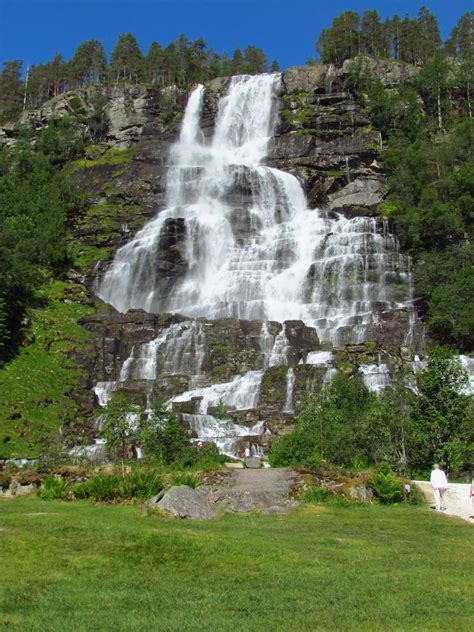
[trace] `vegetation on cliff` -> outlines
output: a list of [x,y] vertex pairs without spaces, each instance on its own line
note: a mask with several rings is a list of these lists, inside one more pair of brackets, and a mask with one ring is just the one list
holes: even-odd
[[442,462],[450,472],[468,471],[472,467],[474,438],[474,410],[472,398],[464,393],[469,379],[460,362],[441,347],[431,352],[426,368],[414,377],[404,376],[377,395],[369,391],[359,375],[348,376],[340,371],[331,382],[316,392],[309,391],[297,415],[297,425],[293,432],[277,440],[272,447],[269,460],[273,466],[302,465],[318,468],[323,463],[327,462],[346,467],[357,467],[387,463],[400,473],[414,477],[425,477],[435,461]]
[[[376,10],[368,10],[361,16],[355,11],[346,11],[335,17],[330,28],[323,29],[316,43],[316,47],[324,63],[339,64],[358,55],[365,55],[396,60],[418,65],[428,62],[442,43],[437,18],[423,5],[419,10],[416,18],[412,19],[407,15],[402,18],[398,15],[391,16],[382,21]],[[444,46],[447,53],[454,56],[472,52],[472,39],[474,11],[462,16],[450,35]]]
[[101,85],[120,82],[138,84],[143,83],[158,87],[174,85],[184,87],[217,77],[246,73],[253,74],[279,70],[279,64],[274,60],[270,65],[263,49],[250,45],[243,51],[237,47],[230,58],[226,53],[220,55],[208,47],[207,42],[201,38],[191,41],[184,34],[164,48],[157,42],[152,42],[147,55],[143,54],[133,33],[123,33],[119,37],[108,64],[103,44],[97,40],[89,40],[81,43],[70,60],[66,62],[59,53],[50,62],[29,67],[27,77],[22,78],[23,64],[21,60],[9,60],[4,62],[0,77],[0,122],[8,120],[19,114],[24,106],[35,108],[48,99],[67,91],[91,85]]

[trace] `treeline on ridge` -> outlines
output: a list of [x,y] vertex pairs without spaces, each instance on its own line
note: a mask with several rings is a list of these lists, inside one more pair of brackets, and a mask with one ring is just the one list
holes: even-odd
[[48,99],[69,90],[89,85],[99,85],[111,82],[146,83],[159,87],[173,85],[183,87],[220,76],[229,76],[242,73],[257,74],[270,70],[277,71],[280,67],[275,59],[270,65],[264,50],[249,44],[243,52],[237,47],[230,58],[225,52],[221,55],[209,48],[205,40],[201,38],[191,41],[184,34],[164,48],[156,41],[152,42],[147,54],[143,53],[133,33],[125,33],[120,35],[108,62],[103,43],[94,39],[81,43],[70,60],[66,62],[60,53],[56,54],[53,60],[47,63],[35,65],[28,69],[26,77],[22,80],[23,62],[19,60],[5,61],[0,76],[0,122],[16,116],[23,107],[35,108]]
[[[412,19],[407,15],[403,18],[397,15],[381,20],[377,10],[368,10],[361,16],[355,11],[345,11],[334,19],[330,28],[323,29],[316,43],[316,47],[324,63],[341,64],[344,60],[360,55],[365,55],[396,60],[418,65],[423,64],[433,57],[434,53],[443,44],[437,19],[424,5],[419,10],[417,16]],[[474,27],[474,10],[462,16],[444,44],[444,51],[451,56],[462,56],[472,52]]]

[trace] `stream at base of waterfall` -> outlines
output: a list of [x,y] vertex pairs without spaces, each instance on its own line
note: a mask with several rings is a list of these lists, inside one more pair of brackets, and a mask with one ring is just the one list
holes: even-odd
[[[397,240],[389,231],[387,224],[375,218],[359,217],[352,219],[308,207],[302,187],[295,176],[263,164],[278,118],[278,97],[282,81],[279,74],[232,77],[226,96],[220,97],[213,136],[209,141],[201,132],[200,122],[205,90],[201,84],[190,94],[178,140],[170,151],[167,181],[167,204],[131,241],[118,250],[112,263],[97,283],[96,294],[121,312],[139,308],[151,313],[177,313],[190,319],[166,329],[157,338],[132,350],[116,381],[99,382],[94,389],[100,405],[104,406],[127,379],[141,380],[151,387],[158,374],[179,375],[184,369],[192,374],[191,388],[169,401],[169,405],[197,398],[196,412],[183,414],[183,420],[199,439],[215,441],[222,452],[239,455],[244,440],[259,453],[259,436],[268,431],[263,419],[249,427],[215,418],[208,410],[222,403],[233,412],[257,407],[265,368],[288,365],[285,325],[277,336],[269,334],[268,321],[300,320],[317,331],[319,340],[331,346],[365,342],[368,329],[377,320],[378,313],[410,307],[413,296],[409,259],[399,252]],[[235,376],[230,382],[202,386],[202,366],[206,342],[199,316],[209,320],[227,318],[262,321],[260,344],[264,360],[262,369]],[[184,222],[185,271],[170,284],[157,274],[161,238],[167,226],[176,221]],[[377,391],[389,383],[388,371],[384,365],[367,365],[361,368],[367,385]],[[315,350],[302,361],[308,365],[327,368],[326,379],[333,377],[332,352]],[[296,374],[291,367],[288,372],[283,413],[294,413],[293,391]]]

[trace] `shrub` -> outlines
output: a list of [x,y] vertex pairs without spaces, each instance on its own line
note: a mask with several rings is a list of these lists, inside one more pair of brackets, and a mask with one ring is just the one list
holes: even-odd
[[199,485],[197,478],[193,474],[187,473],[182,473],[174,476],[171,481],[171,486],[175,486],[184,485],[188,486],[194,489]]
[[66,480],[61,477],[51,477],[45,477],[43,481],[43,488],[38,493],[39,497],[44,500],[68,500],[68,484]]
[[372,479],[370,484],[376,499],[383,504],[390,504],[404,501],[404,492],[403,483],[399,478],[398,480],[387,466],[382,465]]
[[181,452],[180,457],[176,464],[183,468],[197,466],[200,470],[213,469],[219,467],[228,460],[228,457],[219,453],[217,447],[212,443],[204,443],[202,448],[198,448],[195,444],[189,445],[184,447]]
[[303,502],[308,503],[319,503],[326,502],[328,498],[328,490],[324,487],[316,487],[306,491],[303,496]]
[[144,500],[156,494],[162,487],[162,479],[160,475],[153,471],[135,471],[123,477],[114,475],[103,475],[94,477],[84,483],[72,485],[72,490],[76,498],[91,498],[96,501],[108,502],[126,500]]

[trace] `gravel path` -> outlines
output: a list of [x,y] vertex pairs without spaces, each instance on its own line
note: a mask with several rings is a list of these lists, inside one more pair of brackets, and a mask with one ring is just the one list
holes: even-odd
[[[474,524],[474,520],[470,518],[472,513],[471,504],[471,500],[469,494],[470,484],[449,484],[448,490],[445,497],[446,501],[446,510],[443,514],[459,517]],[[417,487],[421,489],[433,507],[435,506],[431,484],[424,481],[413,481]]]

